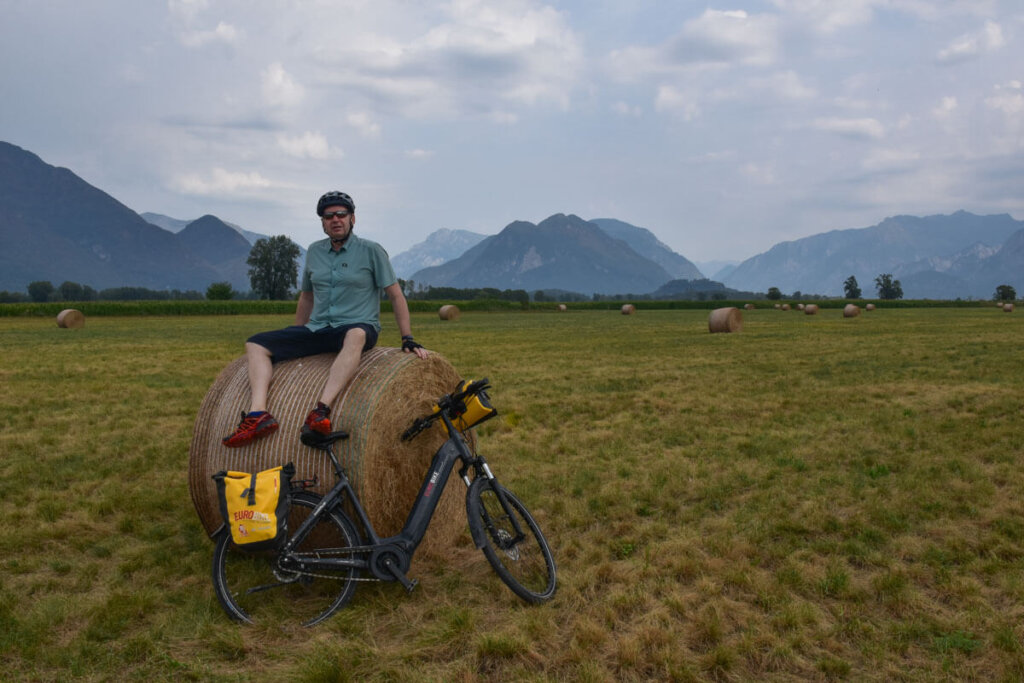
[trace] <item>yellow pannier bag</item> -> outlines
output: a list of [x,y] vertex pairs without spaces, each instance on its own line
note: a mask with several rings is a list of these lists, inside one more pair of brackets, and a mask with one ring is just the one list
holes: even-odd
[[[456,429],[460,431],[465,431],[498,414],[496,409],[491,406],[487,392],[483,390],[464,401],[465,409],[459,411],[452,421]],[[475,380],[463,380],[458,386],[457,391],[462,391]],[[446,434],[447,429],[442,421],[438,421]],[[434,412],[439,411],[439,406],[435,403],[433,407]]]
[[285,465],[255,473],[228,471],[217,472],[212,477],[216,482],[221,513],[234,545],[243,550],[259,551],[277,548],[287,539],[290,507],[290,488],[295,469],[291,462]]

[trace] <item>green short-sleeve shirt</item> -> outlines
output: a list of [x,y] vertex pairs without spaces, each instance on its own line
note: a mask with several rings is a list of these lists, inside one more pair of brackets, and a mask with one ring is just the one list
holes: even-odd
[[387,253],[378,243],[351,235],[339,251],[332,251],[330,239],[321,240],[309,245],[301,287],[302,291],[313,293],[314,303],[310,319],[306,327],[313,331],[326,327],[362,323],[371,324],[376,330],[380,331],[380,291],[397,281]]

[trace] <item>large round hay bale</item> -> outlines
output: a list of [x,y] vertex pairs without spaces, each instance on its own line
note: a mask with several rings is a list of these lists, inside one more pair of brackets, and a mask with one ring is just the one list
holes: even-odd
[[846,318],[851,318],[856,317],[860,315],[860,309],[857,305],[850,303],[845,305],[843,312],[843,316]]
[[805,306],[804,313],[807,315],[815,315],[818,311],[818,305],[814,304],[808,304]]
[[63,328],[75,329],[82,328],[85,323],[85,319],[84,315],[81,311],[74,309],[64,309],[57,315],[56,320],[58,327]]
[[872,303],[868,303],[867,305],[866,303],[865,310],[867,311],[871,311],[875,310],[876,306]]
[[802,303],[798,303],[797,305],[797,309],[801,311],[803,311],[805,308],[805,304]]
[[751,303],[748,303],[744,305],[744,309],[749,311],[750,310],[755,310],[755,305]]
[[[429,429],[410,442],[402,442],[399,437],[415,418],[428,413],[438,397],[454,389],[461,377],[443,357],[433,352],[424,360],[395,348],[378,347],[364,353],[356,373],[346,390],[332,405],[332,424],[351,433],[349,439],[337,442],[334,448],[378,534],[384,537],[399,534],[433,456],[445,439],[441,428]],[[196,419],[189,457],[189,487],[194,505],[205,531],[210,535],[222,525],[212,475],[221,470],[258,471],[293,461],[297,480],[319,479],[313,491],[324,494],[337,482],[327,454],[301,444],[298,434],[308,412],[314,405],[336,355],[324,354],[276,363],[269,396],[269,407],[281,426],[275,433],[239,448],[224,448],[220,439],[233,431],[249,402],[246,358],[236,359],[222,371],[204,398]],[[429,554],[445,551],[466,527],[462,481],[452,475],[421,548]]]
[[712,333],[727,333],[738,332],[742,330],[742,313],[737,307],[726,307],[713,310],[710,314],[709,319],[709,331]]
[[636,311],[636,307],[631,304],[626,304],[621,307],[621,313],[624,315],[633,315]]
[[1014,308],[1014,304],[1012,303],[1005,303],[1003,306],[1003,311],[1006,312],[1013,312]]
[[790,304],[786,303],[781,305],[781,309],[784,311],[788,311],[792,309],[791,308]]
[[441,320],[451,321],[458,320],[460,315],[460,311],[458,307],[454,305],[442,305],[438,312]]

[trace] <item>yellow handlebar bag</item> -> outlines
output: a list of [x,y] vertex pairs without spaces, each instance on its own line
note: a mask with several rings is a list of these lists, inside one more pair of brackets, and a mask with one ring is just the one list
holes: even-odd
[[287,539],[291,480],[296,470],[291,462],[285,465],[255,473],[228,471],[222,471],[213,475],[217,488],[221,513],[234,545],[243,550],[259,551],[278,548]]

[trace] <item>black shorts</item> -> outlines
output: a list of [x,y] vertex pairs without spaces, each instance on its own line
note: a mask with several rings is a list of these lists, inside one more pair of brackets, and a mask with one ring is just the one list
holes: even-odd
[[353,328],[363,329],[366,334],[366,341],[363,348],[364,352],[374,347],[378,337],[377,329],[368,324],[358,323],[356,324],[322,328],[314,332],[303,326],[291,326],[281,329],[258,333],[246,340],[270,350],[272,362],[276,362],[323,353],[337,353],[342,349],[346,333]]

